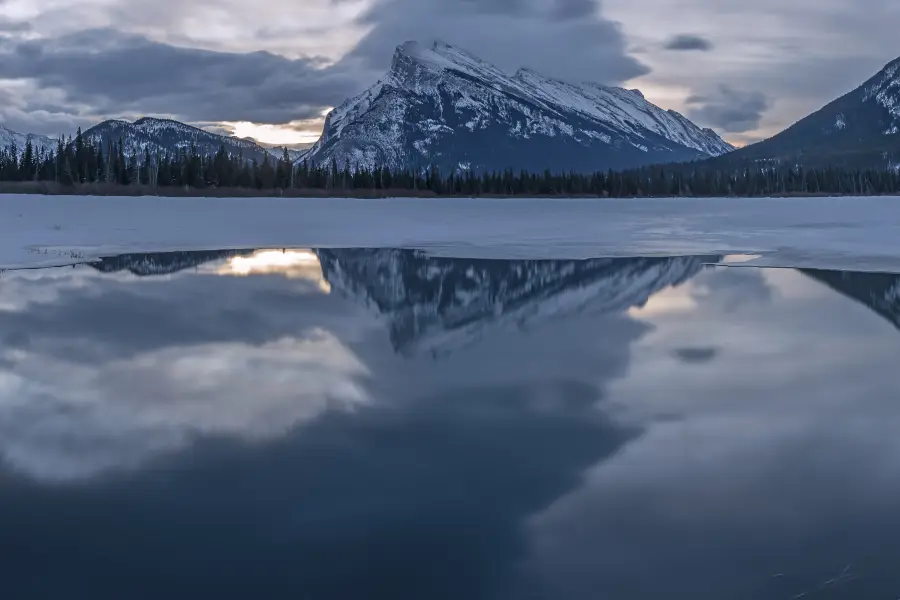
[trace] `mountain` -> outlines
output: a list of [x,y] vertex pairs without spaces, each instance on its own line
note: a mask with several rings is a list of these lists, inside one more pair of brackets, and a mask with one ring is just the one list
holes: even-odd
[[525,68],[510,77],[494,66],[459,49],[440,42],[427,46],[408,41],[396,50],[389,73],[370,89],[333,110],[327,117],[323,134],[306,157],[319,165],[335,160],[341,168],[347,160],[353,166],[427,167],[433,165],[444,171],[519,169],[587,172],[718,156],[734,149],[711,130],[701,129],[677,112],[664,110],[648,102],[640,92],[590,83],[573,84],[551,79]]
[[142,154],[146,148],[152,153],[159,152],[176,152],[181,149],[188,150],[193,143],[201,155],[214,155],[224,144],[226,151],[234,155],[242,154],[245,159],[262,161],[267,153],[273,160],[281,157],[282,150],[269,150],[252,141],[213,133],[174,120],[151,118],[142,118],[131,123],[121,120],[107,120],[84,131],[83,136],[95,143],[102,141],[107,148],[110,142],[124,141],[126,154],[137,152]]
[[900,57],[883,68],[880,72],[859,87],[771,138],[736,151],[711,163],[745,163],[766,161],[813,166],[883,167],[900,165]]
[[20,134],[0,125],[0,149],[6,149],[14,144],[20,154],[25,148],[28,139],[31,139],[36,151],[38,151],[42,148],[48,151],[51,149],[55,151],[57,144],[56,140],[47,137],[34,134]]
[[700,272],[705,264],[720,261],[718,256],[695,256],[671,258],[607,258],[583,260],[505,260],[435,258],[420,251],[392,249],[322,249],[316,251],[323,274],[333,291],[371,308],[387,321],[394,350],[403,355],[443,354],[476,341],[492,328],[528,328],[554,318],[580,312],[611,313],[642,305],[655,293],[669,286],[678,285]]

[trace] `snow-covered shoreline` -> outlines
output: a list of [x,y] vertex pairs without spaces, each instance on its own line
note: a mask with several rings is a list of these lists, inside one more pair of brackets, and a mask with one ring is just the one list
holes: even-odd
[[530,258],[569,258],[741,253],[762,255],[754,264],[900,272],[900,197],[640,199],[359,199],[96,197],[0,195],[0,268],[23,268],[70,264],[99,256],[131,252],[277,247],[390,247],[423,249],[440,255]]

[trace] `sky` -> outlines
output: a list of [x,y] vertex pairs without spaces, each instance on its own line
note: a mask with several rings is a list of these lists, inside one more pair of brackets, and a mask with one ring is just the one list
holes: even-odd
[[865,81],[900,53],[896,24],[900,19],[900,4],[894,0],[758,0],[742,2],[714,0],[268,0],[264,3],[227,0],[0,0],[0,124],[20,133],[67,134],[105,118],[171,117],[216,131],[252,137],[266,143],[298,146],[316,140],[328,110],[375,83],[388,69],[394,48],[406,40],[441,40],[471,52],[509,72],[527,66],[550,77],[640,88],[650,102],[680,111],[700,125],[712,127],[727,140],[740,146],[771,136]]

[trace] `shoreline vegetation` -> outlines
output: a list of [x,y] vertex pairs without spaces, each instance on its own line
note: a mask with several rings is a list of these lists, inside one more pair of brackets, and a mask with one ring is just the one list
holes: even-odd
[[140,184],[81,183],[65,185],[51,181],[9,182],[0,181],[0,195],[41,195],[64,196],[211,198],[271,198],[275,197],[294,198],[346,198],[369,199],[402,198],[537,198],[582,199],[620,198],[625,199],[656,198],[698,198],[702,197],[741,198],[855,197],[868,196],[900,197],[900,191],[862,194],[858,193],[802,192],[791,192],[749,195],[728,195],[648,194],[629,196],[615,196],[584,193],[580,194],[564,193],[495,193],[465,194],[440,193],[426,189],[365,189],[279,188],[264,189],[236,187],[204,187],[200,188],[167,186],[163,187]]
[[56,150],[34,149],[29,139],[23,151],[13,145],[0,149],[0,193],[119,196],[302,197],[571,197],[575,198],[856,196],[900,195],[900,169],[895,167],[865,168],[844,166],[810,167],[770,163],[735,165],[699,162],[650,166],[620,171],[585,173],[538,173],[510,170],[480,173],[469,171],[440,172],[436,167],[393,169],[382,167],[352,168],[348,161],[342,167],[333,160],[327,164],[293,163],[285,148],[280,158],[267,154],[261,162],[228,153],[223,145],[214,155],[202,155],[195,146],[164,153],[127,153],[123,141],[94,141],[83,137],[80,131],[74,140],[59,140]]

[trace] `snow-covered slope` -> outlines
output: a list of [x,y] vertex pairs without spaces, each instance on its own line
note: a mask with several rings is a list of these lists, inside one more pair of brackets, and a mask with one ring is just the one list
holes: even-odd
[[335,291],[369,306],[387,319],[392,343],[397,351],[409,355],[425,353],[442,354],[476,341],[489,329],[495,327],[531,328],[544,321],[577,312],[610,313],[642,305],[655,293],[666,287],[679,284],[699,272],[705,263],[720,261],[719,256],[694,256],[670,258],[607,258],[584,260],[499,260],[440,258],[415,250],[379,249],[324,249],[317,251],[323,274]]
[[864,86],[863,102],[871,102],[881,107],[885,112],[885,127],[882,135],[894,136],[900,134],[900,57],[889,64],[878,74]]
[[306,157],[320,164],[336,160],[341,167],[347,160],[354,166],[424,167],[433,165],[446,169],[598,170],[694,159],[720,155],[734,149],[709,129],[701,129],[675,111],[665,111],[647,101],[640,92],[590,83],[573,84],[551,79],[525,68],[510,77],[491,64],[440,41],[428,46],[409,41],[396,49],[390,72],[373,87],[330,112],[322,136]]
[[281,156],[281,150],[269,150],[249,140],[212,133],[174,120],[150,118],[143,118],[131,123],[121,120],[111,120],[105,121],[83,132],[85,137],[96,142],[101,141],[105,143],[124,141],[127,155],[134,152],[143,153],[146,148],[151,152],[176,152],[180,150],[188,150],[193,144],[201,155],[215,154],[223,144],[227,151],[234,155],[242,154],[245,159],[262,160],[267,153],[273,159]]
[[31,139],[35,151],[38,152],[42,149],[46,151],[55,150],[57,145],[56,141],[48,137],[34,134],[23,134],[15,132],[1,125],[0,126],[0,148],[5,150],[14,145],[16,147],[17,153],[21,154],[25,149],[28,139]]

